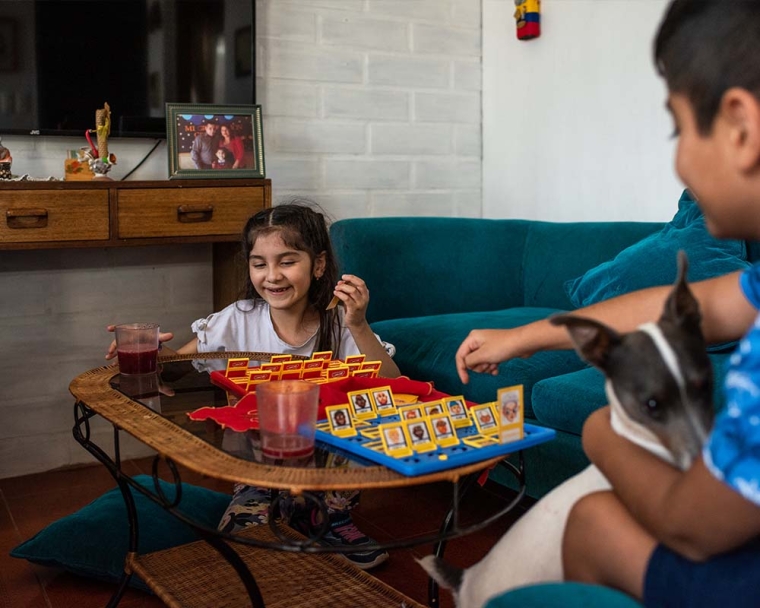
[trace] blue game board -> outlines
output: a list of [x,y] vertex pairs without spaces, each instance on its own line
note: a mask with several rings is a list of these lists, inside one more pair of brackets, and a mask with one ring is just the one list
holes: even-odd
[[[385,466],[401,474],[408,476],[415,476],[442,471],[489,459],[496,456],[506,455],[544,442],[554,438],[556,434],[554,430],[525,423],[523,439],[503,444],[495,444],[477,448],[461,443],[457,446],[442,448],[401,458],[394,458],[375,450],[363,446],[373,440],[360,435],[354,437],[342,438],[318,429],[316,433],[316,440],[336,447],[350,453]],[[460,439],[479,434],[474,426],[457,429],[457,434]],[[382,424],[397,421],[399,416],[389,416],[380,420],[368,421],[373,425]],[[445,453],[446,459],[439,459]],[[328,422],[324,420],[319,423]]]

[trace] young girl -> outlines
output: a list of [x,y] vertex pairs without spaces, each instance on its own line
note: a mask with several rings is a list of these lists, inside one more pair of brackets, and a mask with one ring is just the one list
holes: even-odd
[[[356,354],[365,354],[368,360],[381,360],[380,376],[399,377],[399,370],[391,358],[395,350],[392,345],[383,343],[371,330],[365,315],[369,301],[369,293],[364,281],[353,275],[345,274],[338,281],[337,266],[324,216],[307,205],[294,202],[262,210],[249,219],[243,231],[243,249],[248,260],[249,272],[244,298],[215,313],[194,322],[191,327],[196,337],[175,352],[182,354],[225,351],[243,351],[285,353],[307,356],[316,351],[330,350],[340,359]],[[375,543],[357,530],[347,512],[358,503],[358,492],[336,492],[323,495],[330,513],[330,528],[323,540],[332,545],[361,545]],[[247,525],[264,523],[267,518],[268,490],[238,485],[231,503],[220,524],[220,529],[232,532]],[[290,520],[291,525],[306,533],[319,528],[318,511],[296,509]],[[369,551],[344,555],[358,566],[365,569],[381,564],[389,555],[383,551]],[[343,305],[326,310],[333,296],[338,297]],[[116,353],[113,342],[105,358],[112,359]],[[174,337],[169,333],[159,336],[162,342]]]

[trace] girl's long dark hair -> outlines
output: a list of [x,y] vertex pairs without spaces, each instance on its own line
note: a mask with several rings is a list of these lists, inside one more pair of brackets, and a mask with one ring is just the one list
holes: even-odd
[[[316,346],[317,351],[331,350],[338,356],[341,339],[340,325],[337,307],[329,311],[326,308],[333,296],[333,292],[338,278],[338,269],[329,234],[326,218],[315,203],[298,199],[291,202],[262,210],[251,217],[245,225],[242,236],[242,251],[247,267],[250,254],[257,238],[262,235],[278,232],[287,246],[308,254],[314,267],[317,257],[324,252],[325,266],[323,275],[318,279],[312,276],[308,294],[308,305],[319,312],[320,323]],[[250,274],[246,270],[246,280],[243,298],[254,300],[263,300],[256,291],[250,279]]]

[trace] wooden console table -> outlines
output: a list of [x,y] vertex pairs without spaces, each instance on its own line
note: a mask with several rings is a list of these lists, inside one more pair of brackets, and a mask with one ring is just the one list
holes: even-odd
[[120,247],[196,243],[213,243],[214,310],[219,310],[237,298],[241,272],[246,269],[237,262],[241,230],[247,218],[254,213],[271,205],[271,181],[267,179],[224,179],[219,180],[113,181],[109,180],[37,182],[0,181],[0,211],[4,220],[0,223],[0,250]]

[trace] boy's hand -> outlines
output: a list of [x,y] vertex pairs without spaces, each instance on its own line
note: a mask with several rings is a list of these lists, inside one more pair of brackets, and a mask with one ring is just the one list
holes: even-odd
[[[111,360],[117,356],[116,341],[112,340],[110,344],[107,352],[105,358],[107,360]],[[173,333],[168,332],[166,333],[159,333],[159,347],[163,342],[167,342],[174,338]],[[112,333],[115,331],[115,325],[108,325],[106,330]]]
[[523,351],[516,330],[479,329],[473,330],[461,344],[455,356],[456,366],[459,377],[464,384],[469,383],[468,369],[479,373],[487,373],[493,375],[498,375],[498,367],[501,362],[517,357],[526,357],[533,353]]
[[338,282],[334,291],[334,295],[340,299],[344,305],[345,312],[344,317],[344,323],[349,329],[357,327],[366,323],[366,312],[369,302],[369,291],[364,281],[355,275],[344,274]]

